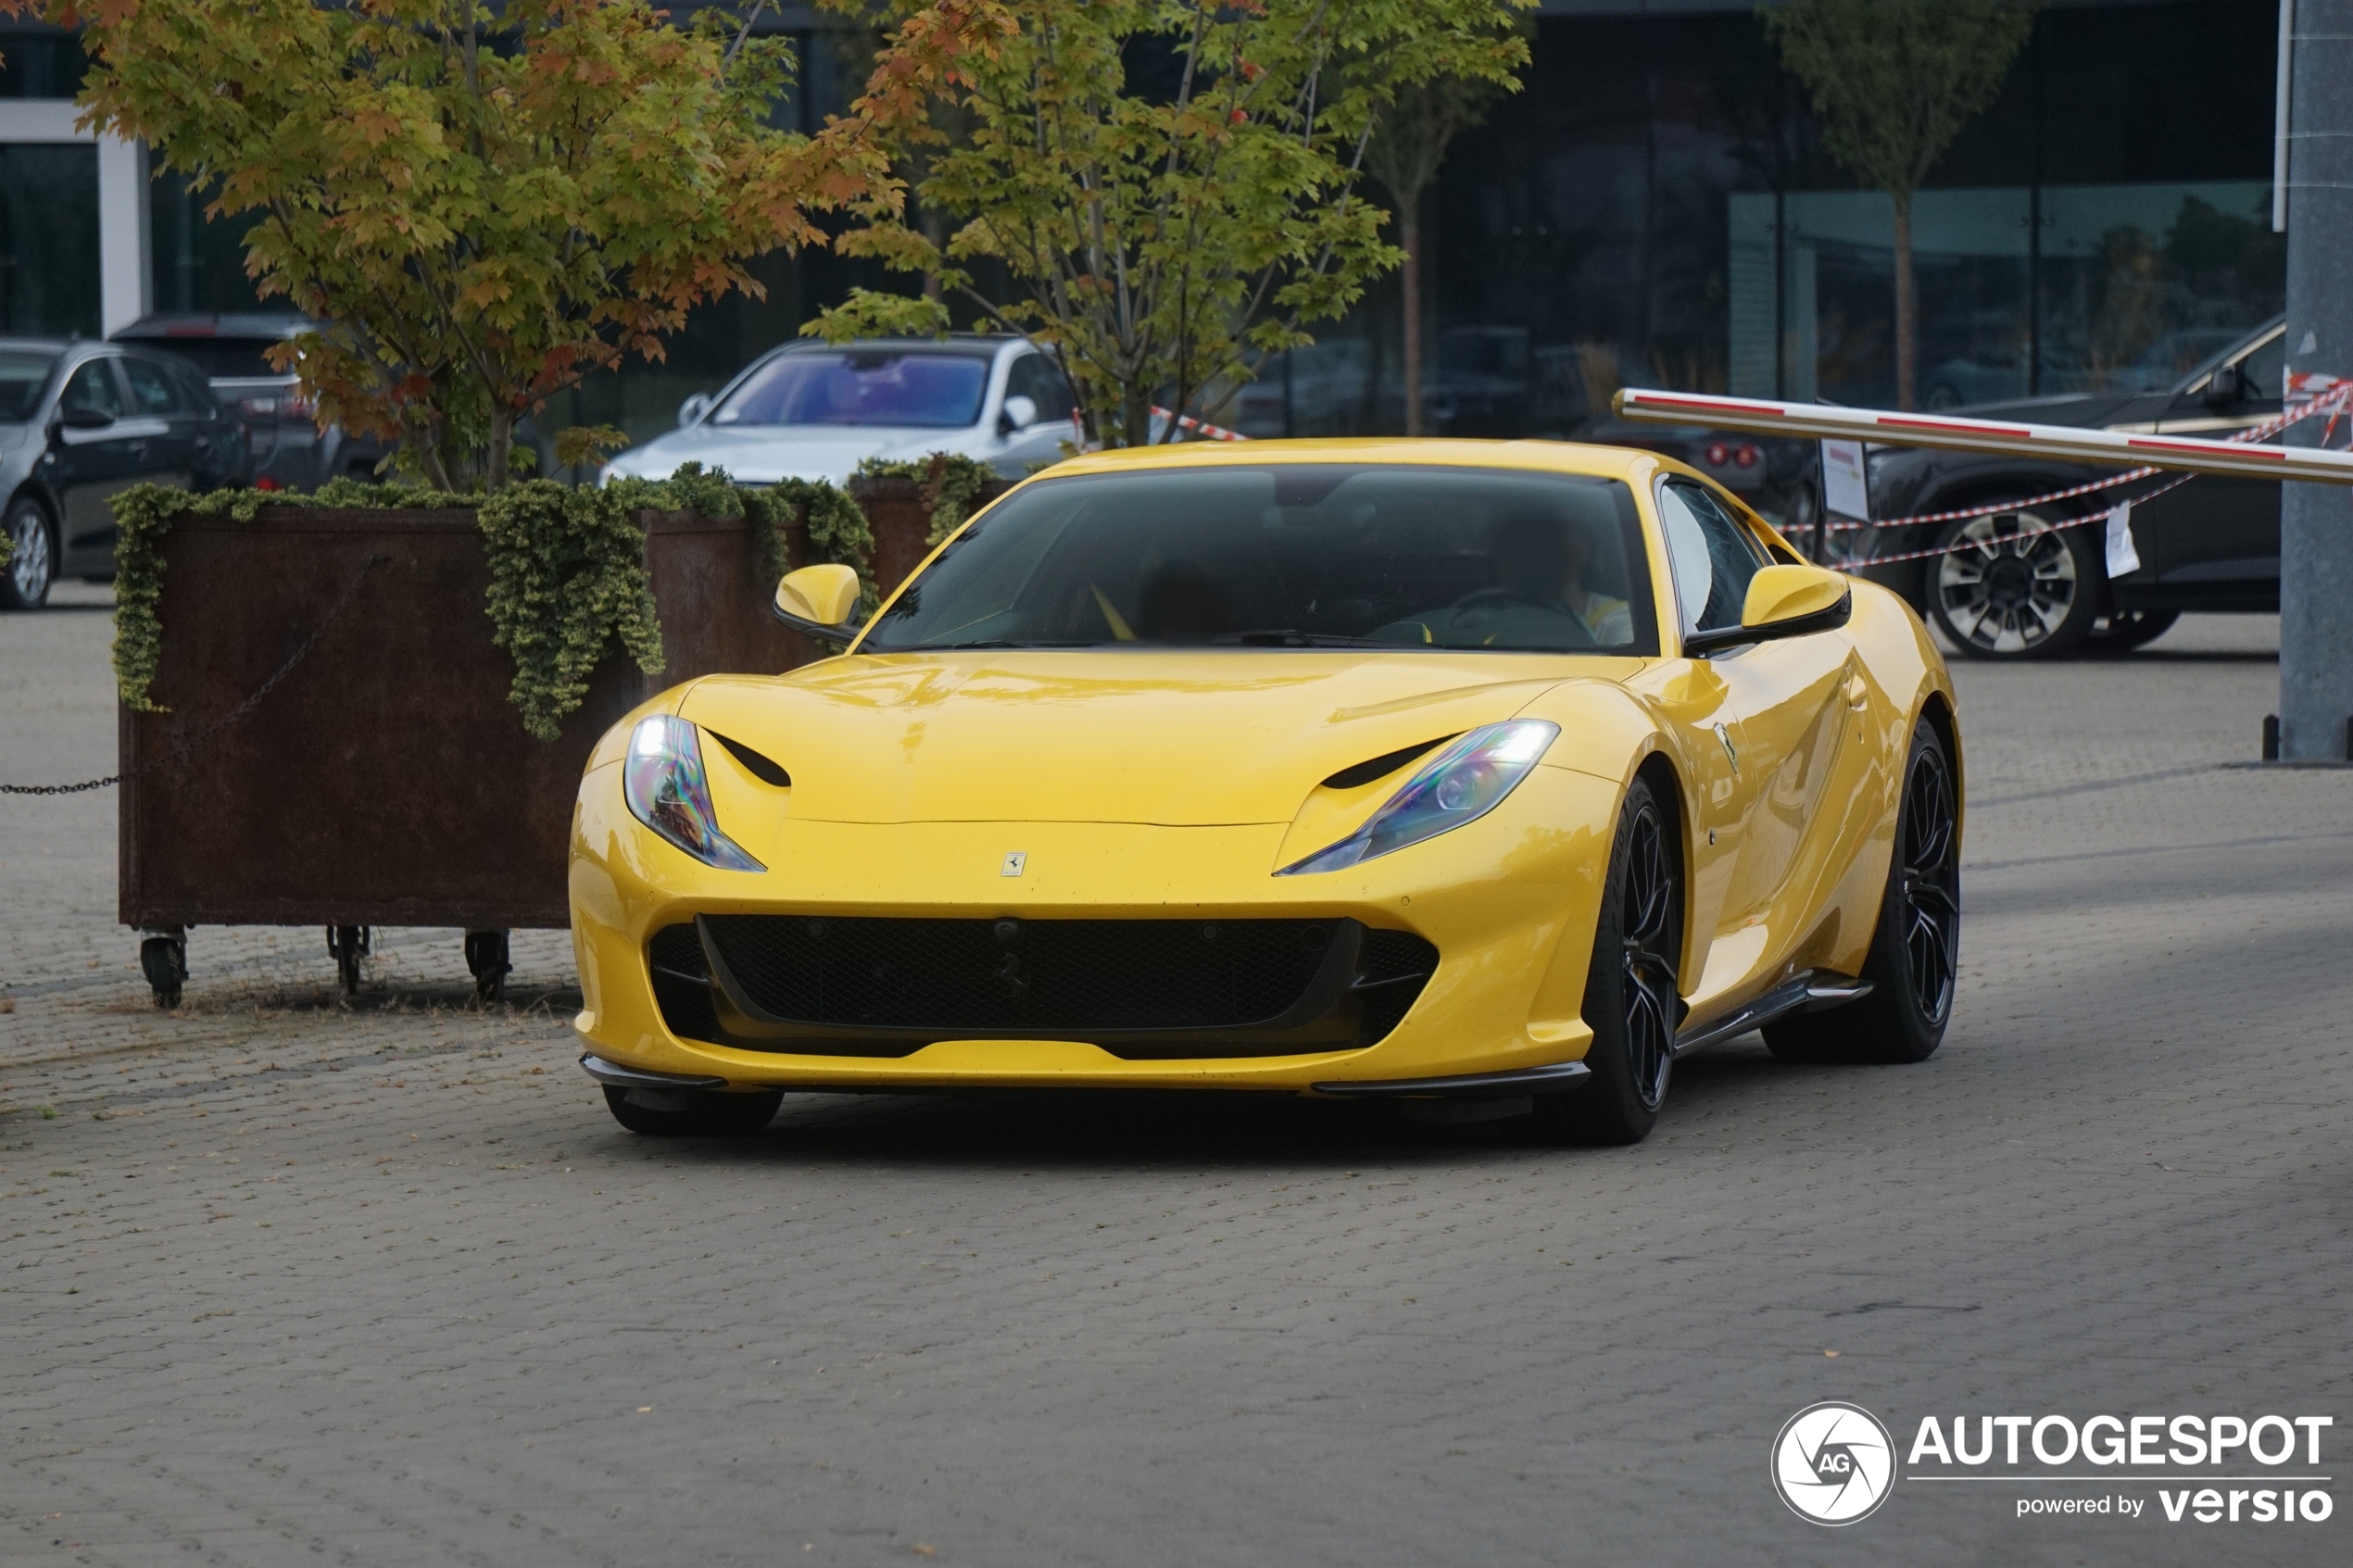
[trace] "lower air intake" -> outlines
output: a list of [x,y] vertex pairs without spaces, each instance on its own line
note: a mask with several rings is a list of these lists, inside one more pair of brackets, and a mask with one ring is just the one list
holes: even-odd
[[786,915],[712,915],[658,932],[648,949],[655,992],[666,1022],[681,1037],[803,1054],[905,1055],[938,1038],[1034,1037],[1089,1040],[1129,1059],[1284,1054],[1368,1046],[1393,1030],[1435,968],[1437,950],[1411,933],[1366,930],[1351,920],[1122,921],[902,919]]

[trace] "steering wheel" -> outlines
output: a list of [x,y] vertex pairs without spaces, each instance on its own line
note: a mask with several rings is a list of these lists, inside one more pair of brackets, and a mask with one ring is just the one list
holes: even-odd
[[1455,600],[1450,608],[1456,609],[1464,609],[1510,605],[1558,611],[1561,607],[1530,598],[1513,590],[1491,585],[1471,591]]
[[1573,632],[1575,646],[1583,649],[1600,646],[1581,619],[1560,604],[1536,600],[1504,587],[1491,585],[1471,591],[1458,598],[1450,608],[1456,611],[1519,607],[1543,612],[1548,619]]

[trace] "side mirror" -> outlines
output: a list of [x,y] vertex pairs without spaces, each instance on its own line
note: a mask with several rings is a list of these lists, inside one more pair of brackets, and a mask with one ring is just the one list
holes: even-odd
[[2247,395],[2246,376],[2242,363],[2233,362],[2219,366],[2211,372],[2203,394],[2203,400],[2208,407],[2221,408],[2233,406],[2244,401]]
[[1683,653],[1689,658],[1705,658],[1730,647],[1835,629],[1847,623],[1852,610],[1851,584],[1843,575],[1818,566],[1782,564],[1762,568],[1753,576],[1744,600],[1741,627],[1691,633],[1683,638]]
[[61,414],[60,422],[65,428],[79,430],[99,430],[107,428],[116,422],[114,416],[99,408],[88,407],[77,407],[66,409]]
[[1014,395],[1004,399],[1000,422],[1001,433],[1010,433],[1029,428],[1036,423],[1038,416],[1037,405],[1033,399],[1025,395]]
[[688,395],[680,405],[677,413],[678,428],[686,428],[699,421],[711,409],[714,399],[710,394],[698,393]]
[[857,631],[847,624],[856,608],[861,587],[856,572],[846,565],[828,563],[801,568],[782,577],[775,593],[774,612],[778,620],[793,629],[835,642],[847,642]]

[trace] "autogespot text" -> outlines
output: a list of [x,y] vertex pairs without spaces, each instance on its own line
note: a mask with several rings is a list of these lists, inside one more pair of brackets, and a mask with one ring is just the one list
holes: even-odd
[[2322,1432],[2334,1424],[2331,1416],[2095,1415],[2079,1422],[2064,1414],[1922,1417],[1905,1463],[1907,1480],[1958,1480],[2060,1486],[2083,1483],[2134,1483],[2154,1490],[2158,1510],[2148,1511],[2149,1492],[2099,1491],[2078,1495],[2032,1493],[2016,1498],[2015,1517],[2092,1515],[2206,1524],[2319,1523],[2332,1517],[2334,1504],[2322,1454]]

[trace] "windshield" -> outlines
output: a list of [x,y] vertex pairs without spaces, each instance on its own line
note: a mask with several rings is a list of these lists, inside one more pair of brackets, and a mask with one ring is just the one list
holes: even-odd
[[963,428],[978,422],[991,360],[980,356],[888,350],[849,350],[837,353],[798,353],[782,356],[757,369],[710,417],[714,425],[874,425],[928,428]]
[[860,648],[874,653],[959,646],[1066,647],[1139,643],[1295,647],[1361,646],[1654,654],[1658,645],[1634,498],[1618,481],[1543,473],[1434,467],[1316,464],[1140,471],[1047,480],[1015,493],[974,523],[880,618]]
[[57,358],[53,355],[14,351],[0,353],[0,422],[27,422],[34,416],[43,388]]

